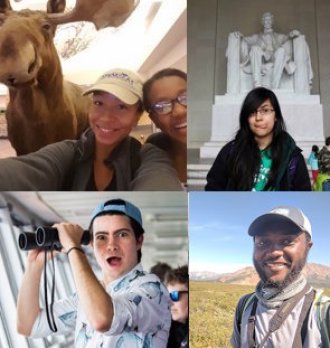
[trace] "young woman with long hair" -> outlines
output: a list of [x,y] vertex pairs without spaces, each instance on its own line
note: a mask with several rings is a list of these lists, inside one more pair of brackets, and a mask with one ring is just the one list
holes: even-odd
[[259,86],[248,93],[242,105],[239,121],[240,127],[234,139],[224,146],[219,153],[207,176],[207,184],[204,190],[213,191],[227,190],[250,191],[311,191],[311,184],[305,160],[301,153],[301,149],[297,147],[293,139],[286,131],[285,124],[278,100],[275,94],[270,90]]

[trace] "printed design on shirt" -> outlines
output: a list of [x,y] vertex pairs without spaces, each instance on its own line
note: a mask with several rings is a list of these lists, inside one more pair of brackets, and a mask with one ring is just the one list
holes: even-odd
[[[139,305],[142,299],[143,298],[139,295],[133,293],[131,294],[130,295],[129,302],[130,300],[130,302],[135,304],[137,306]],[[133,295],[133,299],[132,297]]]
[[67,312],[59,316],[58,315],[58,319],[62,321],[66,326],[72,326],[72,322],[73,323],[76,321],[77,317],[77,312],[75,311],[69,311],[71,312]]
[[255,176],[254,184],[252,190],[253,191],[262,191],[265,187],[266,186],[269,179],[271,169],[272,165],[272,161],[271,154],[269,149],[264,150],[260,151],[260,156],[261,158],[259,171]]
[[268,168],[264,167],[263,163],[260,168],[260,170],[257,176],[256,181],[256,185],[260,184],[260,182],[264,182],[264,181],[268,180],[269,172],[270,172],[270,168]]
[[87,347],[88,341],[92,338],[93,334],[93,330],[90,329],[86,323],[82,323],[82,326],[78,333],[76,340],[76,344],[75,347],[78,348],[83,348]]
[[148,282],[141,285],[140,286],[144,291],[146,295],[147,298],[152,299],[150,300],[157,299],[159,296],[159,300],[158,302],[160,305],[163,294],[163,292],[161,289],[161,284],[158,280],[157,282]]
[[[145,346],[143,345],[141,344],[143,343],[143,339],[137,335],[137,334],[131,331],[125,331],[130,329],[126,328],[125,328],[123,333],[118,340],[116,344],[115,348],[129,348],[140,347],[144,348]],[[148,346],[146,346],[147,347],[151,347],[150,345]]]
[[145,272],[137,270],[136,269],[132,276],[130,275],[126,276],[115,286],[113,290],[116,292],[125,287],[126,287],[133,281],[139,277],[145,276]]

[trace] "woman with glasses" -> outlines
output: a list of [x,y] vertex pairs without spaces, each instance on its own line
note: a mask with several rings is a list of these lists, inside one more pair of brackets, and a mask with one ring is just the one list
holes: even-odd
[[311,184],[305,160],[301,153],[301,149],[297,147],[294,140],[285,130],[285,124],[277,97],[272,91],[259,86],[248,93],[243,103],[240,114],[240,127],[234,139],[224,146],[219,153],[207,176],[207,184],[204,190],[213,191],[227,190],[250,191],[311,191]]
[[0,190],[66,190],[89,191],[153,191],[182,190],[177,174],[167,156],[158,148],[150,144],[141,145],[139,141],[129,135],[137,124],[144,109],[142,101],[142,81],[138,75],[126,69],[119,68],[106,71],[84,94],[92,94],[92,103],[89,113],[89,122],[90,128],[83,134],[79,140],[67,140],[49,145],[34,153],[18,157],[0,160]]
[[165,151],[171,160],[175,168],[182,183],[185,184],[187,180],[187,84],[187,74],[180,70],[168,68],[160,71],[153,75],[150,79],[146,81],[143,87],[143,99],[145,107],[148,112],[150,117],[155,124],[162,132],[156,133],[150,136],[147,140],[148,143],[152,143]]
[[171,301],[171,310],[172,320],[168,343],[167,348],[187,348],[189,345],[188,339],[189,327],[189,292],[188,287],[189,281],[188,270],[188,266],[186,265],[172,270],[166,273],[165,278],[165,284],[169,292]]

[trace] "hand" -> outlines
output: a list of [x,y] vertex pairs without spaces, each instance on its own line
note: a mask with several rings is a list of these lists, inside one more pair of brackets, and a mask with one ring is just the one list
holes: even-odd
[[54,224],[53,227],[57,228],[59,237],[59,239],[66,253],[70,248],[71,248],[75,246],[80,246],[82,237],[84,231],[83,231],[82,227],[76,224],[66,223],[57,223],[59,224]]
[[297,30],[293,30],[289,33],[289,37],[292,38],[299,37],[301,35],[299,31]]
[[[43,268],[44,265],[45,251],[40,249],[33,249],[28,252],[27,260],[28,262],[31,266],[37,266],[41,268]],[[51,254],[49,251],[47,254],[47,261],[48,261],[52,258],[52,254],[53,254],[53,258],[54,257],[59,254],[59,252],[54,250],[53,253]]]
[[241,32],[237,31],[236,31],[232,33],[236,38],[242,38],[243,36],[243,34]]

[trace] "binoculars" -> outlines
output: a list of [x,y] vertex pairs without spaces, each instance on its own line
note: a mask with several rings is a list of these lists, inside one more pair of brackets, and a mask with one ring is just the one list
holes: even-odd
[[[59,240],[58,231],[55,227],[38,227],[35,233],[29,232],[21,232],[18,239],[18,243],[21,250],[25,250],[38,249],[36,248],[47,250],[52,249],[57,250],[61,250],[62,246]],[[90,235],[89,231],[84,231],[83,236],[82,234],[81,244],[88,245],[90,241]]]

